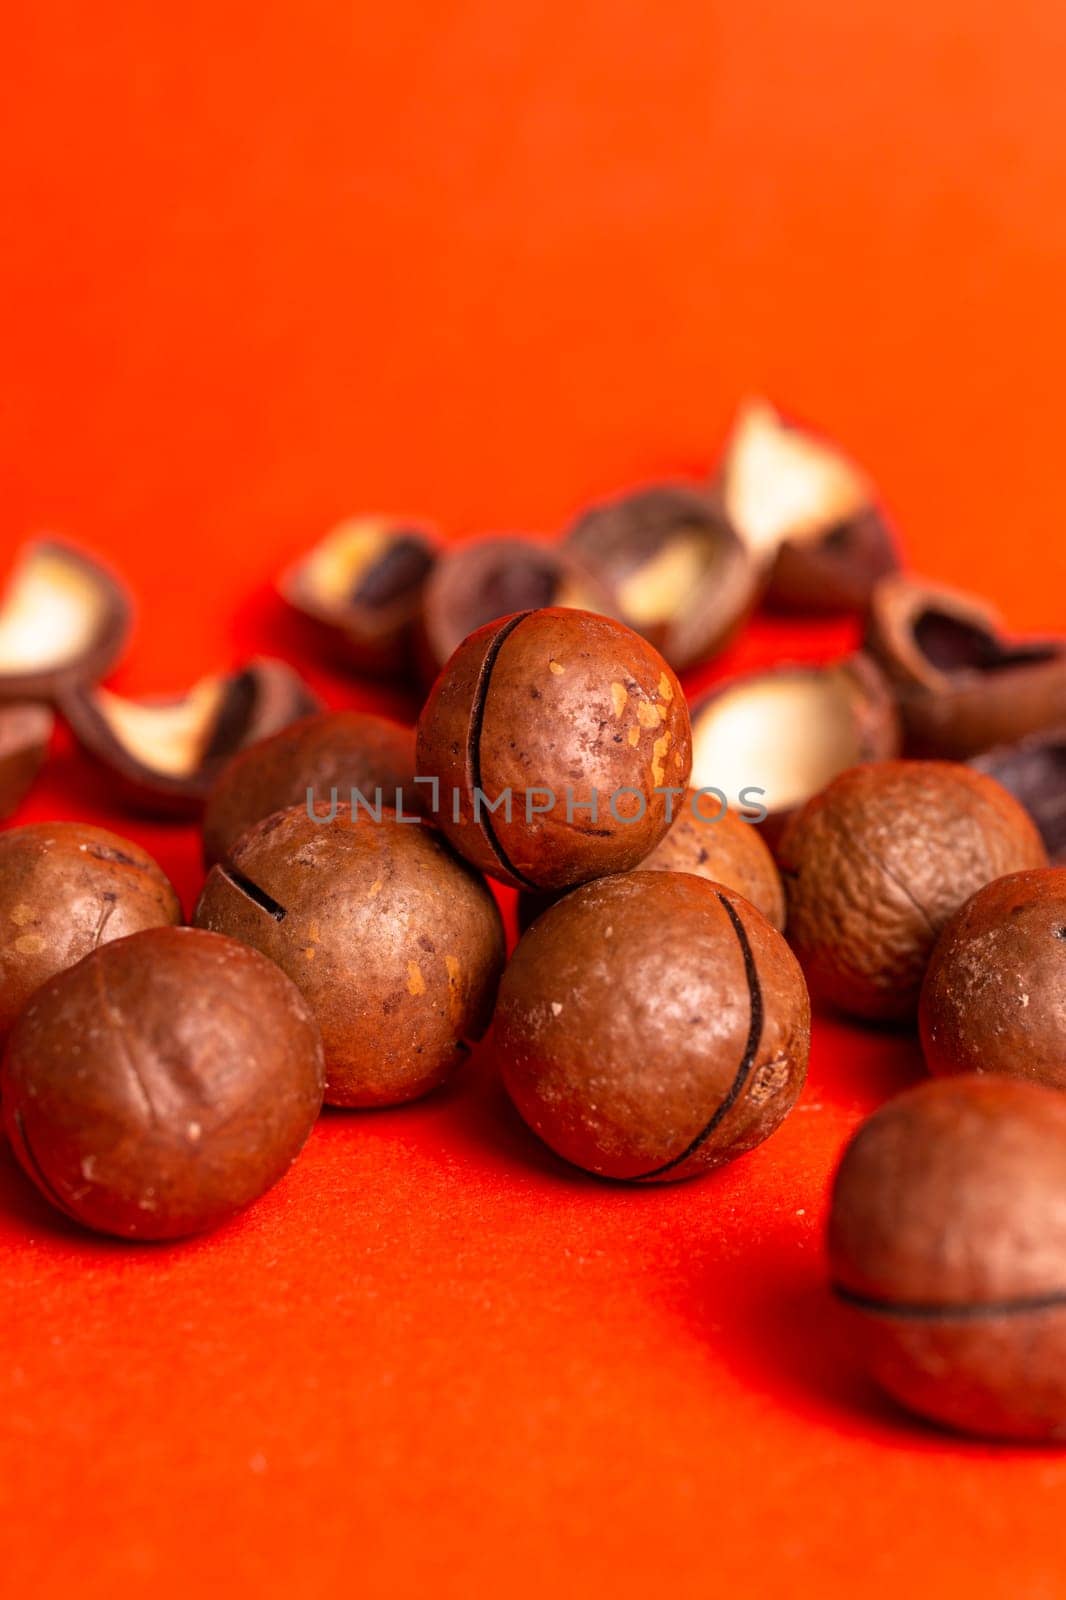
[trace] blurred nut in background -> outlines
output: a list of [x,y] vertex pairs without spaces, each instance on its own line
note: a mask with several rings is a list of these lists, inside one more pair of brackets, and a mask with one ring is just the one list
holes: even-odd
[[13,703],[9,705],[0,704],[0,819],[5,819],[15,811],[31,787],[46,755],[54,724],[53,714],[46,705],[38,703]]
[[23,547],[0,604],[0,701],[51,700],[72,684],[97,682],[117,661],[130,630],[131,608],[125,589],[107,569],[81,550],[57,540],[40,540]]
[[1024,805],[1039,829],[1052,862],[1066,864],[1066,722],[1008,745],[1002,745],[971,759],[970,765],[1001,783]]

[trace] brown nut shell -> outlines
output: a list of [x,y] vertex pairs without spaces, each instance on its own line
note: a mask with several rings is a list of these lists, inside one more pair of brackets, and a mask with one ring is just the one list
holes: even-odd
[[869,1020],[908,1020],[916,1015],[921,983],[936,940],[949,918],[979,887],[1008,873],[1046,866],[1046,854],[1036,829],[1022,807],[1001,786],[963,766],[950,763],[898,761],[861,765],[841,775],[797,814],[783,835],[778,856],[787,893],[789,935],[814,994],[847,1013]]
[[1052,863],[1066,864],[1066,722],[1023,739],[1014,744],[1001,746],[971,759],[971,765],[1000,783],[1024,805],[1038,827]]
[[449,548],[442,554],[424,590],[420,650],[424,675],[430,683],[464,640],[480,627],[518,612],[553,606],[581,609],[611,615],[617,612],[607,588],[578,560],[564,550],[527,539],[513,537],[475,540]]
[[14,703],[0,706],[0,819],[6,819],[15,811],[32,786],[46,755],[54,724],[54,718],[49,708],[41,703]]
[[895,687],[909,754],[964,759],[1000,744],[1008,744],[1066,719],[1066,639],[1019,641],[1003,636],[996,612],[983,602],[951,589],[900,576],[885,579],[874,592],[867,622],[866,647],[882,666]]
[[936,1075],[971,1072],[1001,1073],[1066,1090],[1066,868],[1049,868],[1010,875],[990,883],[969,900],[945,927],[935,948],[922,989],[919,1019],[923,1049],[929,1070]]
[[309,1010],[293,984],[272,964],[244,946],[195,929],[157,928],[103,946],[37,991],[12,1034],[1,1072],[4,1125],[22,1167],[46,1197],[69,1217],[93,1229],[131,1239],[172,1239],[212,1228],[255,1199],[284,1175],[306,1141],[322,1103],[322,1044]]
[[714,491],[756,564],[766,572],[766,604],[781,611],[817,614],[862,613],[878,580],[900,565],[896,544],[867,477],[835,447],[800,428],[787,424],[767,402],[754,401],[742,409],[719,470]]
[[98,946],[145,929],[181,923],[181,907],[174,889],[154,859],[138,845],[101,828],[74,822],[33,823],[0,831],[0,1040],[4,1038],[33,992],[60,971],[69,968]]
[[297,983],[319,1021],[325,1045],[328,1103],[346,1106],[392,1105],[422,1096],[446,1080],[488,1026],[505,952],[501,915],[484,881],[455,857],[432,828],[398,821],[383,809],[381,822],[339,805],[334,816],[311,817],[301,805],[275,815],[254,826],[211,871],[194,914],[194,923],[248,942],[280,965]]
[[407,675],[411,666],[424,587],[436,561],[435,540],[425,529],[379,516],[360,516],[344,521],[280,577],[278,588],[284,600],[303,617],[350,667],[372,676]]
[[731,641],[755,605],[759,587],[758,569],[719,506],[705,492],[684,484],[654,485],[593,507],[576,520],[566,535],[566,547],[598,576],[614,597],[614,612],[656,646],[675,670],[681,671],[716,655]]
[[898,1097],[865,1122],[846,1149],[833,1189],[829,1231],[830,1270],[835,1293],[846,1308],[852,1341],[875,1378],[905,1406],[948,1427],[983,1436],[1036,1440],[1066,1438],[1066,1098],[1048,1089],[1004,1078],[963,1076],[925,1084]]
[[239,671],[200,679],[185,695],[172,699],[130,700],[103,688],[71,690],[60,695],[59,708],[81,746],[116,779],[122,797],[137,809],[152,815],[196,816],[202,809],[218,773],[233,753],[268,736],[320,708],[316,695],[287,663],[267,658],[255,658]]
[[[785,897],[780,875],[759,827],[729,808],[723,810],[690,789],[675,809],[674,819],[660,844],[639,864],[637,870],[687,872],[724,886],[748,899],[777,931],[785,929]],[[518,903],[519,928],[524,931],[557,897],[522,890]]]
[[132,613],[127,593],[110,571],[82,550],[57,540],[45,539],[27,544],[21,552],[0,605],[0,701],[54,700],[60,692],[76,684],[92,684],[102,677],[117,660],[128,636]]
[[789,664],[733,679],[714,688],[693,707],[693,786],[719,792],[731,804],[763,811],[761,829],[771,848],[776,848],[784,826],[797,809],[841,772],[860,763],[888,759],[900,752],[900,730],[892,694],[883,674],[867,655],[858,653],[827,665]]
[[669,827],[665,786],[685,789],[692,759],[688,710],[676,676],[649,643],[614,619],[575,610],[549,608],[504,619],[478,631],[462,644],[430,692],[417,728],[419,776],[437,778],[440,790],[434,818],[455,848],[480,869],[515,887],[558,890],[603,874],[630,870],[654,848]]
[[642,1182],[667,1181],[702,1174],[753,1148],[773,1132],[791,1109],[804,1083],[809,1046],[809,1003],[801,972],[785,941],[746,900],[722,887],[685,873],[635,872],[598,880],[573,891],[542,915],[522,938],[503,977],[493,1030],[494,1045],[507,1089],[527,1124],[565,1160],[601,1176]]
[[379,792],[386,806],[396,807],[398,789],[406,810],[416,810],[414,730],[387,718],[363,711],[338,711],[304,719],[238,752],[223,768],[208,797],[203,820],[204,859],[208,867],[220,860],[252,825],[275,812],[300,804],[323,804],[329,805],[333,798],[350,805],[352,789],[356,789],[373,805]]

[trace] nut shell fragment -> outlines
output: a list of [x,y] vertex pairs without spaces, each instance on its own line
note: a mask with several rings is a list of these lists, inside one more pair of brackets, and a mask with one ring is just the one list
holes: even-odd
[[120,654],[130,629],[131,607],[125,590],[107,569],[82,550],[58,540],[44,539],[27,544],[21,551],[0,604],[0,701],[53,700],[70,685],[95,683],[109,670]]
[[31,787],[45,757],[54,724],[53,715],[47,706],[37,703],[13,703],[9,705],[0,704],[0,819],[6,819],[15,811]]

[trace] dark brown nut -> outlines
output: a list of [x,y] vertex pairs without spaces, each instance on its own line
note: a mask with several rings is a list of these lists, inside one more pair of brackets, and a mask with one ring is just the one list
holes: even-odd
[[[760,835],[760,829],[730,809],[719,806],[711,796],[701,796],[691,789],[675,809],[674,819],[661,842],[639,865],[638,870],[687,872],[727,887],[750,901],[778,932],[785,926],[785,894],[773,857]],[[524,931],[557,897],[524,891],[519,894],[518,913],[519,927]]]
[[787,665],[744,676],[716,687],[693,708],[693,785],[722,793],[729,803],[764,813],[761,824],[766,841],[775,849],[784,825],[797,808],[844,770],[864,762],[891,758],[899,753],[900,731],[893,698],[884,676],[870,658],[860,653],[828,665]]
[[9,817],[17,808],[31,787],[46,755],[55,719],[46,705],[35,703],[0,704],[0,819]]
[[983,885],[1008,873],[1046,866],[1046,853],[1033,823],[1020,805],[1000,786],[966,767],[949,763],[895,761],[862,765],[842,774],[800,811],[786,829],[778,853],[787,894],[789,935],[814,994],[845,1012],[870,1020],[910,1020],[916,1015],[921,984],[937,937],[950,917]]
[[129,633],[131,609],[127,594],[112,574],[82,550],[52,539],[31,542],[21,552],[0,606],[0,701],[54,699],[60,690],[74,683],[93,683],[105,674],[116,661]]
[[264,1193],[285,1173],[306,1141],[322,1104],[322,1044],[311,1013],[294,985],[274,965],[241,944],[195,929],[157,928],[100,947],[37,991],[16,1026],[2,1067],[2,1102],[6,1130],[20,1164],[47,1199],[68,1216],[92,1229],[130,1239],[172,1239],[212,1228]]
[[317,630],[347,664],[364,673],[382,677],[410,672],[424,587],[436,559],[433,539],[424,529],[378,516],[350,518],[332,531],[312,551],[282,575],[278,588],[285,601]]
[[867,624],[866,647],[884,668],[895,688],[910,754],[964,759],[998,744],[1012,743],[1030,733],[1062,722],[1066,715],[1066,639],[1020,641],[1004,638],[995,612],[983,602],[949,589],[898,576],[884,580],[874,592]]
[[948,923],[937,942],[923,985],[919,1015],[922,1044],[928,1069],[936,1075],[973,1072],[1000,1073],[1064,1089],[1066,1084],[1066,868],[1049,868],[1014,874],[994,881],[974,895]]
[[152,857],[135,843],[98,827],[72,822],[33,823],[0,832],[0,1036],[1,1041],[34,991],[57,973],[75,964],[96,947],[147,928],[181,923],[181,907],[172,885]]
[[435,819],[452,844],[475,866],[512,886],[559,890],[594,877],[631,869],[655,847],[669,827],[667,786],[681,794],[688,782],[691,754],[689,713],[677,678],[651,645],[616,620],[577,610],[550,608],[516,615],[478,630],[460,646],[430,693],[417,728],[418,775],[439,780]]
[[719,507],[698,489],[680,484],[665,484],[644,489],[591,508],[577,520],[566,535],[566,547],[600,578],[614,598],[614,610],[626,623],[651,641],[678,672],[718,654],[732,639],[753,608],[759,587],[758,568]]
[[740,896],[688,873],[634,872],[596,881],[573,891],[542,915],[522,938],[502,980],[493,1037],[505,1084],[524,1120],[559,1156],[597,1175],[642,1182],[666,1181],[703,1174],[755,1147],[775,1130],[791,1110],[805,1079],[809,1045],[810,1004],[800,969],[782,937]]
[[971,765],[1000,783],[1024,805],[1039,829],[1052,862],[1066,864],[1066,723],[1008,745],[1000,746],[971,760]]
[[301,805],[259,822],[210,873],[194,915],[195,924],[242,939],[272,958],[299,986],[319,1021],[325,1042],[328,1103],[346,1106],[393,1105],[422,1096],[445,1081],[488,1026],[505,952],[501,916],[487,886],[425,825],[400,822],[383,808],[380,823],[360,807],[355,816],[347,806],[312,818]]
[[742,411],[720,467],[715,488],[726,514],[769,581],[766,603],[780,610],[828,614],[864,611],[876,581],[899,566],[894,540],[865,475],[837,449],[810,434],[786,424],[768,403],[755,401]]
[[386,807],[397,807],[397,789],[406,810],[416,810],[414,730],[389,719],[362,711],[339,711],[306,718],[239,752],[223,768],[208,797],[203,824],[205,862],[209,866],[223,859],[231,847],[255,823],[277,811],[299,804],[331,803],[333,798],[350,804],[354,788],[373,806],[379,793]]
[[202,809],[214,780],[233,753],[268,736],[319,708],[317,698],[295,671],[284,662],[258,657],[236,672],[202,678],[181,698],[131,701],[103,688],[78,688],[60,695],[59,707],[78,741],[95,761],[117,779],[121,795],[137,809],[152,815],[196,816]]
[[563,550],[520,538],[479,539],[444,551],[425,588],[421,632],[421,652],[424,675],[431,682],[466,637],[486,624],[519,611],[558,606],[611,614],[616,610],[606,588],[583,566]]
[[829,1230],[830,1271],[836,1296],[846,1309],[850,1341],[876,1380],[906,1408],[948,1427],[978,1436],[1036,1441],[1066,1438],[1066,1098],[1047,1088],[1002,1078],[965,1076],[921,1085],[882,1107],[859,1130],[846,1150],[833,1190]]

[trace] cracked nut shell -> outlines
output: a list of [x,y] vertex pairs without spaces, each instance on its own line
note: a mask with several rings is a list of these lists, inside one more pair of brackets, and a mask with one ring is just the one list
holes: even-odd
[[36,703],[15,703],[10,705],[0,704],[0,819],[6,819],[16,810],[32,786],[46,755],[55,719],[47,706]]
[[866,648],[876,657],[895,687],[909,754],[964,760],[993,746],[1011,743],[1066,719],[1066,639],[1014,640],[1003,636],[996,612],[986,604],[960,592],[901,576],[885,579],[874,591],[867,621]]
[[893,761],[856,767],[838,777],[795,816],[783,835],[778,856],[788,897],[788,934],[815,995],[851,1015],[870,1020],[905,1020],[916,1015],[921,984],[937,937],[950,917],[979,888],[1004,874],[1045,866],[1047,857],[1035,826],[1022,807],[999,785],[966,767],[950,763]]
[[283,574],[278,586],[283,599],[330,644],[347,665],[372,676],[406,675],[411,667],[424,588],[436,560],[434,541],[425,529],[386,518],[372,516],[351,518],[340,524],[308,554]]
[[93,1229],[131,1239],[172,1239],[212,1228],[265,1192],[284,1175],[304,1144],[322,1104],[322,1044],[309,1010],[294,985],[271,963],[241,944],[199,930],[158,927],[100,947],[40,989],[16,1025],[1,1071],[4,1125],[21,1166],[49,1201],[71,1218]]
[[60,695],[60,708],[79,743],[96,762],[118,781],[121,794],[135,809],[151,815],[195,816],[201,811],[215,778],[233,753],[320,709],[318,699],[295,671],[284,662],[259,657],[233,673],[202,678],[183,696],[171,699],[131,700],[103,688],[78,688]]
[[101,828],[74,822],[33,823],[0,832],[0,1039],[4,1038],[33,992],[48,979],[77,962],[100,945],[148,928],[181,923],[181,907],[174,889],[154,859],[138,845]]
[[599,577],[613,597],[615,613],[656,646],[675,670],[682,671],[719,653],[730,642],[754,606],[758,590],[758,572],[746,548],[719,507],[698,489],[680,483],[651,486],[590,508],[579,517],[566,535],[566,547]]
[[766,604],[781,611],[817,614],[862,613],[878,580],[899,566],[895,542],[867,477],[835,447],[800,428],[786,424],[770,405],[759,400],[742,409],[720,467],[715,488],[727,516],[767,578]]
[[[781,879],[772,855],[762,837],[760,828],[729,809],[723,812],[707,797],[702,798],[690,789],[675,810],[674,819],[660,844],[641,862],[636,870],[687,872],[724,886],[747,898],[777,931],[782,931],[785,924],[785,900]],[[524,891],[519,894],[518,911],[519,927],[524,931],[557,897]]]
[[765,808],[761,827],[768,844],[774,849],[791,814],[841,772],[860,763],[891,758],[900,752],[900,730],[893,697],[882,672],[868,656],[858,653],[828,665],[789,664],[737,678],[715,687],[692,708],[693,785],[721,791],[731,803]]
[[224,767],[208,797],[203,820],[204,859],[208,866],[224,858],[227,852],[253,824],[276,812],[302,803],[306,808],[308,790],[313,791],[313,804],[330,804],[334,794],[339,801],[349,803],[354,787],[373,805],[379,789],[386,806],[396,806],[396,791],[401,789],[407,810],[416,809],[414,730],[384,717],[361,711],[339,711],[306,718],[239,752]]
[[783,938],[740,896],[688,873],[636,872],[598,880],[573,891],[544,913],[523,936],[503,977],[494,1025],[494,1043],[506,1087],[525,1122],[564,1159],[600,1176],[644,1182],[673,1180],[702,1174],[748,1151],[768,1137],[789,1113],[804,1083],[809,1047],[809,1003],[801,971]]
[[835,1295],[845,1309],[851,1346],[884,1389],[911,1411],[959,1431],[984,1437],[1038,1441],[1066,1438],[1066,1097],[1044,1087],[1003,1078],[965,1076],[928,1083],[906,1092],[871,1116],[846,1149],[834,1184],[829,1225],[830,1268]]
[[[441,789],[434,819],[456,849],[480,869],[515,887],[560,890],[593,877],[631,869],[655,847],[669,826],[665,785],[683,791],[689,776],[691,745],[688,711],[678,680],[659,654],[642,638],[614,619],[575,610],[550,608],[505,618],[477,631],[459,648],[431,690],[417,728],[417,757],[420,776],[437,778]],[[495,812],[476,800],[475,788],[502,807]]]
[[48,539],[33,542],[23,547],[0,604],[0,701],[51,700],[74,684],[97,682],[118,659],[129,632],[132,611],[126,591],[111,573],[82,550],[60,541]]
[[482,626],[521,611],[557,606],[613,615],[615,609],[607,589],[593,577],[589,570],[564,550],[523,538],[478,539],[443,552],[425,588],[421,629],[421,652],[424,675],[430,683],[466,637]]
[[922,989],[919,1017],[922,1044],[927,1066],[936,1075],[971,1072],[1001,1073],[1066,1090],[1066,868],[1048,868],[1009,875],[990,883],[969,900],[945,927],[935,948]]
[[1052,862],[1066,864],[1066,722],[1056,727],[1034,734],[1011,745],[999,746],[971,760],[971,765],[1000,783],[1024,805],[1038,827]]
[[319,1020],[325,1045],[328,1103],[345,1106],[391,1105],[417,1098],[445,1081],[488,1026],[505,951],[500,913],[484,881],[453,855],[432,828],[399,821],[383,810],[381,822],[339,805],[333,820],[309,817],[302,805],[277,814],[254,826],[210,873],[193,917],[196,924],[244,940],[278,963],[295,980]]

